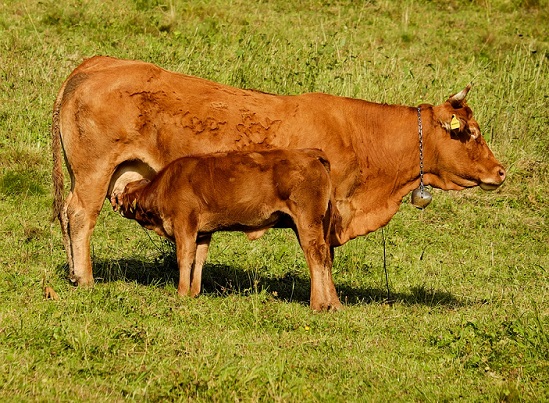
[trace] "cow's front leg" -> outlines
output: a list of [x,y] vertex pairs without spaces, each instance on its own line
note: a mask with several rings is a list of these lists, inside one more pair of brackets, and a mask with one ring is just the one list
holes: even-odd
[[319,311],[336,311],[342,309],[342,305],[337,295],[332,276],[332,260],[330,257],[330,251],[327,245],[319,246],[316,243],[303,248],[309,266],[311,277],[311,286],[310,305],[312,310]]
[[311,278],[311,285],[310,304],[312,310],[319,311],[336,311],[342,309],[342,305],[337,295],[332,276],[332,251],[330,247],[324,239],[321,230],[310,229],[306,226],[298,226],[297,233],[301,246],[304,252],[309,269]]

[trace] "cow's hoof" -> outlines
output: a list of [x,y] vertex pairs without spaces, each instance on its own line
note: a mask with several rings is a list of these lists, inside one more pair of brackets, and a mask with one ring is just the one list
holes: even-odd
[[86,279],[71,277],[70,280],[74,285],[79,287],[80,288],[92,288],[94,285],[94,279]]
[[337,302],[323,303],[314,303],[316,304],[311,303],[311,308],[313,311],[320,312],[334,312],[338,311],[343,310],[343,306],[340,301],[335,301]]
[[337,303],[333,303],[329,305],[328,304],[327,311],[332,312],[340,311],[343,310],[343,306],[338,300]]
[[74,271],[70,270],[68,274],[69,281],[75,286],[84,287],[92,287],[94,284],[94,279],[92,274],[84,276],[77,275]]

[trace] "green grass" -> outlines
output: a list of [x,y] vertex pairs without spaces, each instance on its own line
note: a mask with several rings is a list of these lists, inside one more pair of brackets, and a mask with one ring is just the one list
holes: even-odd
[[[2,1],[0,18],[0,401],[549,401],[549,213],[549,3],[545,0],[403,1],[229,1],[131,0],[97,2],[88,0]],[[422,213],[406,203],[385,229],[350,242],[337,250],[333,277],[346,310],[336,314],[315,314],[308,309],[309,279],[304,258],[291,232],[273,231],[252,244],[241,234],[216,234],[204,276],[204,294],[192,301],[176,297],[177,274],[172,246],[112,212],[106,203],[92,241],[95,277],[100,281],[92,290],[69,285],[59,226],[51,223],[50,128],[52,103],[63,80],[84,57],[101,54],[151,61],[169,69],[197,75],[227,84],[283,94],[318,91],[388,103],[439,103],[472,81],[475,85],[468,98],[490,147],[509,170],[507,182],[497,191],[434,192],[434,202]],[[392,303],[388,305],[382,254],[385,242]],[[57,290],[59,301],[43,300],[42,282]]]

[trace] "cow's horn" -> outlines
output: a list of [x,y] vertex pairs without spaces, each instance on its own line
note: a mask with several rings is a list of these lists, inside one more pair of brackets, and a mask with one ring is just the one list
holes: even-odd
[[459,102],[463,101],[471,88],[471,84],[468,84],[462,91],[454,95],[450,98],[451,100]]

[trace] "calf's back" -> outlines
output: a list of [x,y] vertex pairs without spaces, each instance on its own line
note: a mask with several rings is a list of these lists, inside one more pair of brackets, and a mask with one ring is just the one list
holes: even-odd
[[233,152],[183,157],[166,166],[150,183],[130,183],[126,188],[123,205],[132,206],[135,213],[122,213],[129,218],[134,218],[147,228],[154,229],[162,235],[173,238],[174,221],[196,223],[198,232],[208,233],[220,230],[253,230],[273,226],[286,216],[294,217],[305,213],[319,223],[325,216],[332,190],[329,174],[329,164],[326,156],[322,151],[314,149],[299,150],[276,150],[256,152]]

